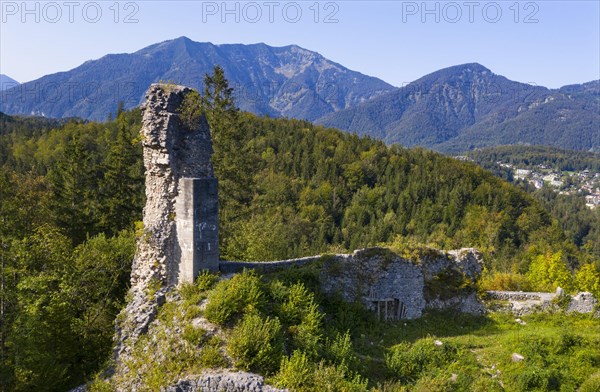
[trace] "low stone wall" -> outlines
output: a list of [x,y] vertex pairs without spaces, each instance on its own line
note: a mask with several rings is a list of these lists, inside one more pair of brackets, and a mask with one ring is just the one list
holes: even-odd
[[551,300],[555,297],[555,293],[536,292],[506,291],[488,291],[487,293],[490,299],[499,300],[526,301],[524,300]]
[[268,262],[241,262],[221,261],[219,268],[220,272],[224,274],[238,273],[243,271],[245,269],[253,269],[264,273],[271,272],[296,266],[303,266],[315,261],[321,260],[322,256],[318,255],[316,256],[312,256],[300,258]]
[[[487,291],[487,299],[494,301],[505,301],[507,304],[493,304],[495,310],[507,311],[519,316],[536,312],[553,311],[559,310],[559,306],[555,301],[559,296],[564,295],[563,290],[559,288],[556,293],[540,292],[491,291]],[[590,293],[586,292],[581,292],[571,297],[566,309],[566,313],[591,313],[596,312],[594,316],[600,316],[597,299]]]

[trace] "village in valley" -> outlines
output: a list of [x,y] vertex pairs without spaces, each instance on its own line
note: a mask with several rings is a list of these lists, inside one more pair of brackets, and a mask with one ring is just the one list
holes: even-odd
[[537,165],[531,168],[522,168],[510,163],[496,162],[502,167],[511,170],[514,181],[525,181],[533,185],[536,189],[540,189],[545,185],[549,186],[561,194],[580,194],[585,195],[586,201],[586,206],[591,209],[600,207],[600,173],[586,169],[582,171],[563,171],[544,165]]
[[490,162],[485,163],[481,160],[467,155],[460,156],[454,156],[455,159],[477,163],[490,170],[500,177],[515,183],[523,182],[532,186],[536,189],[540,189],[545,186],[550,188],[559,194],[568,195],[576,195],[585,196],[586,206],[590,209],[600,208],[600,172],[586,168],[582,170],[565,170],[546,164],[532,164],[508,162],[501,160],[495,161],[495,165]]

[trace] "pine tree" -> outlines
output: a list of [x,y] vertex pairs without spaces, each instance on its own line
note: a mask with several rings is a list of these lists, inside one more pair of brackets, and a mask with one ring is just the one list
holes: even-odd
[[97,199],[98,195],[97,188],[97,174],[89,152],[85,147],[78,136],[74,136],[65,146],[63,156],[57,163],[56,167],[49,172],[49,177],[54,191],[52,207],[57,225],[63,229],[67,235],[77,243],[83,242],[87,237],[95,232],[98,222],[99,215]]
[[[204,90],[200,100],[202,112],[206,115],[211,131],[214,152],[213,159],[215,174],[219,180],[219,202],[222,239],[229,238],[237,216],[243,216],[247,214],[248,207],[254,193],[255,160],[248,146],[248,142],[251,137],[245,128],[238,109],[234,103],[233,90],[225,77],[223,67],[215,66],[212,75],[205,75],[204,82]],[[221,249],[227,249],[227,245],[222,240]]]
[[117,121],[117,132],[116,137],[109,147],[104,165],[104,175],[100,185],[101,194],[103,199],[102,206],[101,225],[103,229],[114,235],[121,230],[131,226],[132,222],[139,220],[142,207],[142,201],[143,173],[137,151],[130,134],[130,127],[124,112],[120,111]]

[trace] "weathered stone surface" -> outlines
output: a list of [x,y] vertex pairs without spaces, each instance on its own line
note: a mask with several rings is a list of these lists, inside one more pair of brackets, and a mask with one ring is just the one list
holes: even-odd
[[448,251],[448,253],[458,267],[466,276],[472,280],[476,280],[480,277],[483,270],[483,256],[476,248],[463,248],[461,249]]
[[185,178],[214,178],[211,160],[212,150],[210,131],[205,118],[201,118],[195,128],[191,129],[182,123],[178,110],[183,100],[193,90],[182,86],[159,84],[152,84],[146,94],[146,100],[142,107],[143,115],[141,132],[145,170],[146,203],[143,217],[144,233],[138,241],[136,255],[132,264],[130,299],[116,324],[116,344],[114,352],[117,365],[127,356],[132,346],[141,334],[145,333],[157,314],[158,308],[165,300],[166,291],[179,282],[181,254],[177,237],[176,216],[176,205]]
[[476,293],[473,292],[466,295],[456,296],[446,299],[433,299],[427,302],[427,308],[432,309],[437,309],[441,310],[448,309],[452,309],[464,313],[478,315],[482,315],[486,313],[486,308],[477,297]]
[[234,372],[222,371],[220,372],[209,372],[197,377],[180,380],[177,384],[167,387],[163,392],[257,392],[286,392],[287,390],[278,389],[264,384],[264,378],[255,374],[240,372]]
[[179,181],[180,191],[175,203],[177,238],[178,242],[175,251],[175,259],[179,260],[178,283],[192,283],[202,269],[215,272],[219,271],[218,230],[218,181],[214,178],[183,178]]
[[[493,304],[496,310],[510,312],[518,316],[539,312],[548,311],[558,311],[562,310],[555,300],[566,295],[560,287],[554,293],[542,292],[525,292],[503,291],[487,291],[488,300],[502,301],[506,303],[500,304]],[[567,313],[575,312],[580,313],[594,313],[596,308],[597,301],[591,293],[581,292],[571,297],[566,310]],[[599,312],[596,312],[594,316],[600,316]]]
[[595,311],[597,306],[598,302],[592,293],[586,292],[580,292],[571,298],[571,300],[567,308],[567,313],[575,312],[580,313],[591,313]]
[[324,291],[330,293],[339,293],[345,301],[360,301],[368,308],[378,313],[380,318],[393,309],[398,312],[399,318],[413,319],[420,317],[426,307],[437,309],[449,309],[476,314],[483,314],[486,310],[472,291],[444,299],[432,299],[428,302],[424,293],[426,281],[444,271],[452,270],[469,277],[478,278],[481,271],[481,255],[475,249],[467,249],[448,252],[437,251],[433,252],[418,263],[407,260],[384,248],[370,248],[356,251],[352,254],[325,257],[321,279]]
[[214,177],[211,160],[212,152],[212,144],[208,124],[205,119],[201,118],[196,129],[189,129],[182,123],[178,109],[186,95],[192,91],[188,87],[159,84],[152,84],[146,93],[146,101],[142,107],[143,113],[142,130],[144,162],[146,170],[146,204],[143,218],[145,237],[138,245],[138,250],[132,269],[132,287],[139,283],[146,284],[152,279],[157,279],[165,285],[173,285],[177,283],[179,268],[175,251],[177,246],[175,217],[176,218],[175,204],[184,178]]

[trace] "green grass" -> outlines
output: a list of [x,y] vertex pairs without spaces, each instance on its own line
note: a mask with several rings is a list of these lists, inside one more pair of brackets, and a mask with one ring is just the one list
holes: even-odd
[[[368,359],[361,373],[367,376],[373,384],[383,384],[391,379],[400,381],[401,385],[411,385],[417,389],[419,383],[428,382],[433,390],[436,378],[449,379],[454,373],[457,379],[448,387],[442,387],[441,390],[471,390],[493,379],[502,381],[506,391],[549,390],[574,391],[600,369],[600,321],[585,315],[542,314],[520,317],[528,324],[522,325],[515,322],[515,316],[495,312],[483,318],[457,314],[431,313],[418,320],[381,324],[362,334],[354,341],[358,354]],[[389,356],[395,352],[404,352],[407,362],[419,362],[422,353],[434,363],[422,365],[422,371],[398,373],[389,368],[382,370],[381,357]],[[445,346],[452,347],[459,353],[447,361],[435,360],[433,340],[440,340]],[[519,353],[525,357],[525,361],[514,363],[511,359],[512,353]],[[592,379],[589,384],[596,382]]]

